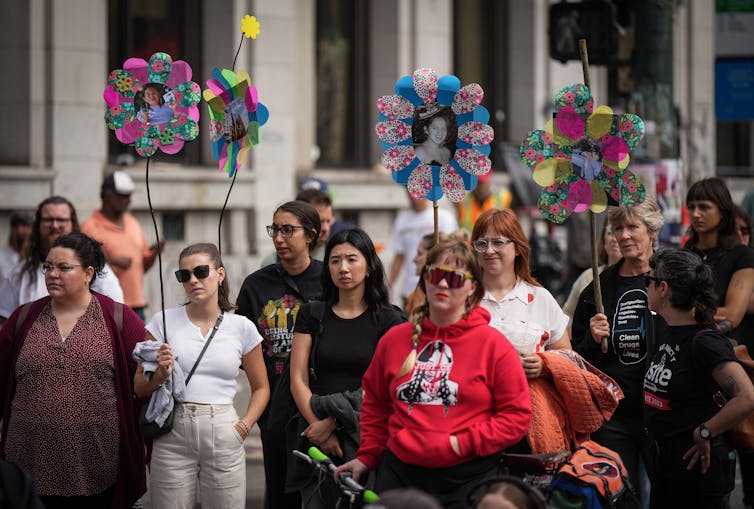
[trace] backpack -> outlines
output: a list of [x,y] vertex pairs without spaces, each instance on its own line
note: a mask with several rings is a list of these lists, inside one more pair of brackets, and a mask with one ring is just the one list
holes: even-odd
[[576,446],[572,455],[558,470],[551,480],[547,490],[547,502],[552,508],[567,509],[599,509],[632,507],[639,502],[629,483],[626,469],[617,453],[593,441],[589,440]]

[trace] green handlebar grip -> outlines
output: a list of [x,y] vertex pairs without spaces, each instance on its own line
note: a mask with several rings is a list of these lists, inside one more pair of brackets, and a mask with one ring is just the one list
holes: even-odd
[[325,461],[330,459],[321,451],[317,448],[317,447],[313,446],[308,449],[308,455],[313,459],[319,461]]
[[368,504],[372,504],[378,502],[380,498],[376,493],[371,490],[365,490],[363,496],[363,501]]

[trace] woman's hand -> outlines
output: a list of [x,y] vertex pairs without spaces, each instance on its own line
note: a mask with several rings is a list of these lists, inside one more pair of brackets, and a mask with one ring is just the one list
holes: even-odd
[[236,430],[239,434],[243,441],[248,437],[251,430],[251,426],[243,419],[240,419],[234,426]]
[[687,466],[687,470],[691,470],[699,460],[701,473],[705,475],[710,465],[710,452],[711,454],[710,440],[706,440],[700,437],[699,426],[693,431],[694,444],[683,456],[683,460],[690,460]]
[[590,329],[593,340],[598,344],[602,343],[603,338],[608,338],[610,333],[610,325],[607,316],[599,312],[590,319]]
[[542,374],[543,364],[541,357],[535,354],[529,354],[522,359],[524,371],[527,378],[532,379],[538,378]]
[[333,433],[324,441],[320,444],[318,446],[320,450],[329,456],[336,456],[339,458],[343,458],[343,453],[337,436]]
[[160,347],[157,353],[157,359],[158,367],[154,374],[154,377],[160,386],[172,375],[174,365],[174,360],[171,348],[168,343],[163,343]]
[[342,465],[337,467],[333,475],[334,479],[337,484],[340,484],[340,475],[343,473],[350,473],[354,481],[358,482],[362,475],[368,470],[365,464],[361,461],[357,459],[353,459]]
[[330,437],[337,427],[334,417],[329,417],[325,419],[312,422],[302,433],[302,436],[306,437],[310,442],[318,446],[322,444]]

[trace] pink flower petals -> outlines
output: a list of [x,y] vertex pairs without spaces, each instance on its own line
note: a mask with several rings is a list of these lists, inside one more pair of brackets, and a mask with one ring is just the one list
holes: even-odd
[[476,83],[472,83],[463,87],[455,94],[452,106],[451,107],[454,113],[458,115],[473,111],[482,101],[484,96],[484,92],[481,86]]
[[387,95],[380,97],[377,101],[377,106],[380,113],[391,120],[412,118],[414,114],[414,106],[405,98],[399,95]]

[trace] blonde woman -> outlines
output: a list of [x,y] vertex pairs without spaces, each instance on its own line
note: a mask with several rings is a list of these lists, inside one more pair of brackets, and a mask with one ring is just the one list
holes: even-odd
[[360,420],[361,442],[356,458],[336,469],[336,481],[341,472],[350,472],[357,481],[367,470],[377,469],[376,490],[381,491],[412,486],[436,496],[445,507],[464,507],[467,492],[475,481],[496,471],[499,453],[522,438],[530,423],[531,406],[527,383],[516,351],[499,332],[489,326],[489,313],[478,305],[483,292],[480,282],[481,272],[475,255],[468,244],[458,241],[438,244],[427,255],[427,264],[420,281],[428,302],[413,314],[412,321],[394,327],[380,340],[374,357],[363,379],[364,394]]

